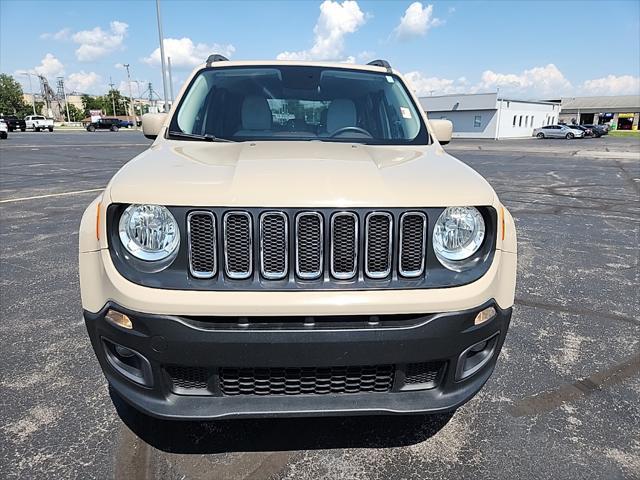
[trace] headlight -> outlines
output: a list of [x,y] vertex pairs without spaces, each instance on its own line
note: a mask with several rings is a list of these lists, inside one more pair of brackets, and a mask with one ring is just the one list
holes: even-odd
[[438,219],[434,228],[433,237],[433,244],[436,255],[441,264],[451,270],[460,271],[473,266],[464,261],[473,255],[482,245],[485,235],[485,223],[481,213],[475,207],[450,207],[445,209]]
[[168,258],[177,251],[180,241],[179,227],[171,212],[165,207],[157,205],[134,205],[127,207],[119,220],[119,237],[124,247],[130,254],[139,259],[150,262],[157,262]]

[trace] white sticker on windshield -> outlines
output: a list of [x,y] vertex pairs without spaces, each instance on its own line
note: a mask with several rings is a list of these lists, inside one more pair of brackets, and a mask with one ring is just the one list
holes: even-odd
[[394,80],[392,76],[386,76],[386,79],[388,83],[394,83]]
[[403,118],[407,119],[411,119],[412,117],[412,115],[410,109],[405,107],[400,107],[401,114]]

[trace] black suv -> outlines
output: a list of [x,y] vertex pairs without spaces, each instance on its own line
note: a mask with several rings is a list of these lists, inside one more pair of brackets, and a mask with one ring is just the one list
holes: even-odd
[[26,129],[26,124],[24,119],[20,119],[14,115],[2,115],[0,117],[4,120],[7,125],[9,133],[15,130],[20,130],[25,133]]
[[115,118],[101,118],[96,121],[91,123],[87,125],[86,130],[90,132],[93,132],[100,129],[105,130],[110,130],[114,132],[118,132],[120,125],[120,120]]

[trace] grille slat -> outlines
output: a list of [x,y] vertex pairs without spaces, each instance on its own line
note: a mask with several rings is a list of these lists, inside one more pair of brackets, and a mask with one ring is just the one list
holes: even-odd
[[286,215],[281,212],[266,212],[261,215],[260,226],[260,250],[261,272],[264,277],[272,280],[284,278],[288,273],[288,220]]
[[426,221],[426,216],[421,212],[406,212],[401,216],[400,223],[399,270],[401,275],[408,278],[413,278],[418,277],[423,274],[425,265],[426,237],[427,226]]
[[204,211],[190,212],[187,219],[188,231],[189,266],[191,275],[197,278],[212,278],[217,272],[217,252],[216,227],[215,216],[210,212]]
[[298,395],[305,394],[314,395],[377,392],[389,392],[393,384],[394,370],[394,365],[378,365],[376,366],[319,367],[251,368],[221,368],[219,372],[220,388],[223,394],[228,396],[247,395]]
[[365,272],[369,277],[378,279],[387,277],[391,271],[392,241],[392,227],[393,223],[391,214],[384,212],[371,212],[366,219]]
[[338,212],[333,215],[331,221],[331,273],[334,278],[339,279],[350,279],[354,277],[357,271],[358,253],[358,218],[354,213],[348,212]]
[[323,269],[324,241],[323,234],[323,218],[321,214],[316,212],[302,212],[296,216],[296,275],[303,279],[316,279],[321,276]]
[[224,234],[225,268],[226,274],[233,279],[245,279],[251,276],[253,269],[253,251],[252,220],[249,212],[229,212],[224,215]]

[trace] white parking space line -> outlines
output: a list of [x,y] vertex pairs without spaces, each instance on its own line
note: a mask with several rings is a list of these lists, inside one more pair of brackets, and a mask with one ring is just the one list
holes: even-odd
[[103,188],[98,188],[94,189],[91,189],[76,191],[58,193],[18,198],[12,199],[0,200],[0,204],[16,202],[38,199],[48,198],[52,197],[67,196],[76,195],[94,192],[99,192],[105,189]]
[[144,143],[126,143],[121,144],[117,143],[107,144],[95,144],[88,143],[84,144],[64,144],[48,145],[44,147],[41,145],[12,145],[2,146],[2,149],[15,148],[35,148],[39,149],[44,148],[55,148],[78,147],[120,147],[143,146],[149,146],[152,144]]

